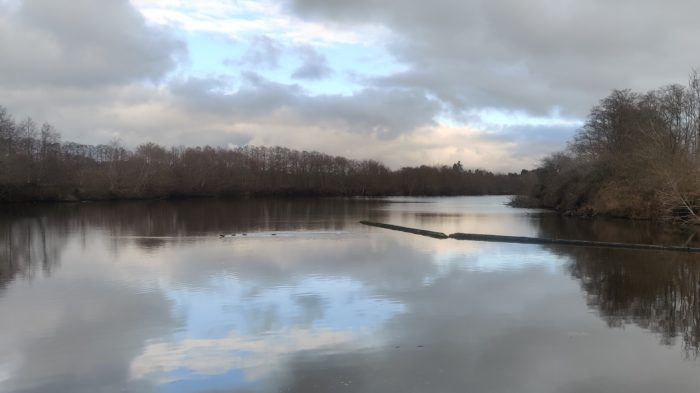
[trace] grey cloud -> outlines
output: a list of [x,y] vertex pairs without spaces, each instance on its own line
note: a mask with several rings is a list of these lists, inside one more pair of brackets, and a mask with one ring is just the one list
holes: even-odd
[[441,110],[439,103],[429,98],[419,89],[380,89],[368,88],[349,96],[333,95],[314,97],[307,97],[300,111],[307,117],[316,117],[320,121],[328,122],[330,126],[338,122],[344,123],[355,130],[367,132],[375,132],[381,136],[390,137],[414,131],[417,127],[435,125],[434,119]]
[[151,141],[167,146],[174,145],[196,146],[209,145],[215,146],[242,145],[249,143],[251,137],[248,133],[229,128],[226,119],[216,118],[205,113],[194,111],[183,113],[172,99],[172,93],[168,87],[160,88],[132,84],[127,86],[107,86],[89,89],[77,89],[65,87],[51,87],[31,89],[22,89],[0,88],[1,105],[7,107],[17,120],[30,116],[39,123],[46,122],[51,123],[62,135],[62,140],[90,144],[108,143],[115,135],[130,148],[140,143]]
[[351,95],[311,95],[299,85],[272,82],[254,73],[243,73],[237,82],[222,78],[193,78],[174,80],[158,89],[141,85],[111,86],[79,90],[59,86],[31,89],[0,88],[0,95],[4,100],[0,105],[4,105],[18,118],[31,116],[40,122],[49,121],[63,134],[64,140],[95,144],[106,143],[116,134],[130,147],[148,140],[167,145],[243,145],[252,142],[261,131],[267,129],[265,140],[257,139],[254,143],[281,144],[304,149],[312,148],[335,154],[348,154],[344,147],[334,146],[333,137],[329,135],[326,145],[321,146],[318,138],[312,142],[298,139],[293,144],[289,138],[279,141],[282,136],[312,128],[317,130],[314,135],[336,132],[376,136],[385,139],[412,132],[417,128],[432,125],[441,106],[418,89],[372,88],[361,90]]
[[220,147],[226,147],[230,145],[239,146],[243,146],[249,144],[251,140],[251,136],[242,132],[229,133],[215,132],[217,131],[203,133],[201,130],[190,130],[180,132],[173,136],[173,143],[186,146],[204,146],[204,145]]
[[303,47],[299,49],[299,55],[302,59],[302,63],[292,75],[293,78],[298,79],[316,80],[324,78],[332,74],[332,70],[328,64],[327,59],[322,55],[310,47]]
[[296,85],[285,85],[269,81],[254,73],[243,73],[241,77],[241,87],[234,93],[228,93],[218,89],[222,84],[226,83],[224,79],[214,78],[191,78],[174,82],[170,88],[178,100],[190,110],[214,113],[240,119],[251,119],[268,114],[293,102],[303,95],[302,89]]
[[0,63],[0,85],[27,87],[37,87],[51,85],[82,87],[110,84],[118,84],[146,79],[158,80],[175,67],[177,57],[185,54],[184,46],[170,35],[167,30],[147,25],[144,19],[127,0],[78,0],[67,2],[59,2],[47,0],[25,0],[18,3],[0,2],[0,51],[4,59]]
[[262,35],[251,38],[248,48],[240,60],[230,60],[225,63],[233,66],[240,65],[273,69],[278,67],[280,58],[284,50],[284,46],[275,40],[267,36]]
[[484,136],[487,139],[494,140],[505,143],[512,143],[514,147],[510,151],[513,158],[539,157],[543,157],[554,151],[560,150],[573,136],[578,127],[570,125],[558,125],[534,125],[510,126],[497,128]]
[[288,85],[270,81],[252,73],[242,74],[242,86],[233,93],[222,92],[216,89],[222,82],[216,79],[202,79],[192,78],[174,83],[172,90],[180,104],[193,111],[203,111],[229,117],[237,121],[252,120],[264,117],[269,119],[280,112],[284,112],[290,126],[303,124],[361,133],[374,133],[383,138],[394,137],[402,133],[412,132],[419,127],[433,125],[435,116],[441,111],[440,104],[429,98],[419,89],[379,88],[367,88],[348,96],[342,95],[309,95],[298,85]]
[[553,108],[560,107],[564,113],[581,116],[600,98],[614,88],[648,89],[669,83],[683,82],[691,68],[700,64],[700,54],[688,49],[696,45],[700,27],[694,17],[700,10],[700,4],[690,0],[677,0],[666,2],[624,0],[613,2],[598,0],[583,2],[496,0],[440,0],[429,2],[410,0],[398,6],[390,0],[341,2],[313,0],[291,0],[288,5],[292,11],[305,18],[320,19],[350,26],[367,23],[382,24],[394,32],[394,38],[389,44],[389,51],[409,67],[408,71],[377,81],[381,85],[423,88],[458,110],[485,107],[527,110],[537,114],[545,114]]

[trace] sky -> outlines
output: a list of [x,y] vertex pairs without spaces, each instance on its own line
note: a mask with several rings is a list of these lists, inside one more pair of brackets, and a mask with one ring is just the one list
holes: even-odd
[[465,167],[508,172],[536,166],[544,156],[561,149],[583,123],[590,108],[614,89],[647,90],[673,83],[685,83],[690,72],[700,65],[698,12],[700,3],[692,0],[528,0],[347,0],[70,0],[0,0],[0,103],[19,119],[27,117],[54,125],[66,141],[97,144],[117,138],[129,148],[150,141],[166,145],[209,145],[229,147],[248,145],[282,146],[361,159],[378,159],[393,168],[410,165],[448,165],[460,159]]

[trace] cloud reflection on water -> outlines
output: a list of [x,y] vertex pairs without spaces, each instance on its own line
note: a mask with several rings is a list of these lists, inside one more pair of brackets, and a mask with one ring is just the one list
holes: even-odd
[[[656,254],[437,240],[359,226],[358,219],[373,218],[394,223],[419,221],[429,229],[484,228],[498,233],[571,237],[599,236],[616,241],[621,237],[674,239],[673,234],[646,228],[636,232],[598,222],[550,221],[549,216],[508,209],[497,203],[503,199],[453,198],[444,203],[320,202],[246,202],[238,206],[229,202],[129,204],[118,215],[112,207],[103,205],[29,209],[33,215],[0,220],[0,240],[25,262],[3,265],[5,288],[0,290],[0,314],[13,317],[0,319],[0,387],[9,392],[64,392],[125,391],[129,392],[320,391],[519,391],[530,392],[589,391],[694,391],[700,382],[691,360],[682,356],[685,344],[694,345],[695,288],[681,277],[694,277],[695,263],[684,256],[660,262]],[[46,274],[29,276],[21,272],[46,264],[52,267]],[[218,233],[246,230],[252,236],[220,239]],[[294,236],[273,237],[272,232],[301,230]],[[683,340],[658,342],[657,333]],[[476,207],[480,214],[455,214]],[[31,243],[31,253],[15,248]]]

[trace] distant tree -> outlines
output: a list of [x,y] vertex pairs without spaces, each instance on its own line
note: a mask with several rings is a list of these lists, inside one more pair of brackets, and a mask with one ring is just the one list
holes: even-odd
[[0,200],[140,198],[157,198],[177,196],[256,195],[316,195],[339,196],[502,194],[515,192],[520,186],[520,177],[514,174],[502,175],[480,170],[464,170],[460,161],[451,166],[430,166],[408,167],[393,171],[380,162],[373,160],[353,160],[317,152],[297,151],[281,147],[265,147],[247,146],[230,149],[209,147],[163,147],[153,143],[141,144],[134,151],[126,149],[117,137],[105,145],[86,145],[70,142],[62,143],[60,136],[50,124],[39,126],[30,118],[16,124],[5,108],[0,107]]

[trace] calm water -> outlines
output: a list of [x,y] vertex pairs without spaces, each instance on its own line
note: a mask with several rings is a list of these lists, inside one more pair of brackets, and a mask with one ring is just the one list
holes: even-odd
[[[0,208],[0,392],[622,392],[699,392],[700,384],[700,256],[688,254],[487,243],[434,239],[362,226],[356,221],[367,219],[446,232],[468,232],[653,243],[683,244],[689,235],[677,230],[628,221],[562,219],[552,214],[503,206],[506,197],[391,199],[379,201],[345,200],[136,202]],[[222,233],[238,235],[220,239]]]

